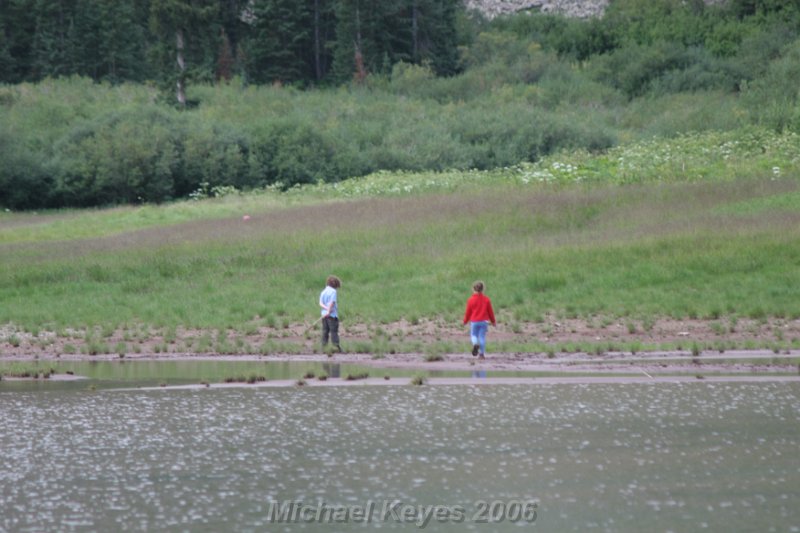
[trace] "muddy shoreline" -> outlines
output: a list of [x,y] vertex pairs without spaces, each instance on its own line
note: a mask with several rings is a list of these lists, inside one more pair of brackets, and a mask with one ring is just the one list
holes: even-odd
[[529,373],[562,375],[601,376],[613,374],[621,378],[643,377],[649,380],[659,376],[685,375],[694,377],[714,374],[764,376],[769,375],[800,376],[800,350],[790,350],[777,354],[767,350],[742,350],[723,353],[703,352],[696,355],[685,352],[652,352],[644,354],[612,353],[597,355],[581,353],[556,355],[515,353],[489,354],[484,361],[466,354],[444,354],[438,361],[427,361],[424,354],[393,354],[377,357],[367,354],[335,354],[329,357],[323,354],[283,355],[215,355],[184,353],[157,353],[127,355],[123,358],[110,354],[93,356],[81,355],[8,355],[0,357],[0,362],[45,365],[49,363],[79,361],[133,362],[140,361],[200,361],[233,362],[241,361],[311,363],[331,363],[368,367],[374,369],[401,369],[410,371],[453,371],[507,373],[512,377],[514,373]]

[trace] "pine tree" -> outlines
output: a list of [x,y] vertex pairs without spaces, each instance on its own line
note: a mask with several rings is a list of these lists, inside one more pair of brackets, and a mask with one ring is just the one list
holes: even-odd
[[74,72],[74,55],[69,37],[73,22],[74,6],[74,0],[35,0],[32,9],[35,19],[35,28],[33,37],[31,70],[34,78],[39,79],[49,76],[60,76]]
[[137,19],[136,4],[130,0],[94,0],[100,6],[100,43],[99,47],[100,63],[99,79],[117,82],[124,80],[140,81],[146,78],[148,69],[145,62],[146,29]]
[[321,82],[328,74],[332,61],[331,50],[335,36],[335,28],[336,24],[334,0],[306,0],[311,18],[312,47],[308,52],[308,62],[312,66],[313,78],[316,82]]
[[458,66],[458,43],[457,20],[459,10],[464,9],[463,4],[460,0],[411,0],[414,17],[413,26],[414,42],[412,43],[414,62],[419,63],[428,62],[438,75],[451,75],[457,72]]
[[244,49],[248,40],[253,20],[253,0],[219,0],[219,12],[216,19],[213,23],[214,29],[218,37],[215,44],[216,48],[214,63],[214,80],[231,79],[236,74],[246,75]]
[[400,61],[415,63],[429,63],[438,74],[451,74],[456,71],[458,63],[457,42],[457,14],[463,7],[460,0],[400,0],[392,2],[384,2],[365,0],[340,0],[337,9],[337,31],[334,58],[334,72],[338,82],[350,79],[361,63],[368,72],[388,74],[394,64]]
[[219,0],[152,0],[150,7],[150,22],[152,31],[159,38],[162,63],[167,58],[174,58],[175,69],[173,70],[164,65],[166,78],[174,83],[177,103],[182,107],[186,105],[186,85],[189,77],[187,57],[192,57],[199,66],[208,68],[207,76],[213,67],[213,53],[208,53],[208,43],[215,41],[217,37],[213,33],[213,22],[218,21]]
[[395,2],[381,2],[370,0],[339,0],[336,9],[336,41],[334,47],[334,56],[333,69],[336,80],[342,82],[356,77],[361,78],[370,73],[380,73],[385,66],[387,55],[391,61],[389,42],[392,40],[391,34],[396,29],[386,22],[392,18],[387,15],[397,9]]
[[77,0],[76,9],[68,34],[68,39],[74,54],[73,63],[74,73],[98,79],[102,61],[100,57],[102,16],[100,12],[97,0]]
[[16,81],[14,76],[16,69],[16,63],[11,53],[10,39],[8,34],[6,21],[7,15],[4,10],[0,12],[0,83],[6,82],[6,83]]
[[307,79],[308,71],[305,58],[312,42],[311,28],[311,16],[304,3],[293,0],[257,0],[254,4],[255,23],[253,29],[253,37],[249,52],[252,79],[258,82],[272,83],[276,82],[291,83]]
[[32,59],[31,55],[34,30],[35,26],[35,18],[30,7],[30,0],[8,0],[4,5],[2,11],[3,23],[5,27],[5,45],[12,60],[9,66],[11,70],[0,70],[0,81],[16,83],[30,78]]

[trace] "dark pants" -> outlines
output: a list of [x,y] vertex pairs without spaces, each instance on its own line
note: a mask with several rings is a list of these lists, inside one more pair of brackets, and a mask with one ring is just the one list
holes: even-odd
[[322,319],[322,343],[323,349],[328,343],[329,337],[334,346],[338,349],[340,344],[338,332],[339,324],[338,318],[334,317],[326,317]]

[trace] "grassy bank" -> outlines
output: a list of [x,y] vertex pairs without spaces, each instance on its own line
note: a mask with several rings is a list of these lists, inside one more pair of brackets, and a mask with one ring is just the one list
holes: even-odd
[[[273,330],[273,350],[293,350],[280,345],[281,331],[311,322],[317,317],[316,300],[328,273],[337,273],[344,281],[340,299],[346,322],[377,326],[398,321],[458,323],[472,280],[485,280],[502,321],[521,332],[524,325],[562,319],[647,323],[662,318],[720,320],[800,319],[800,185],[795,137],[751,132],[722,138],[715,134],[636,145],[600,156],[564,153],[531,165],[490,172],[407,174],[380,174],[338,185],[325,185],[155,206],[0,215],[0,324],[12,324],[8,331],[73,335],[83,331],[81,343],[97,342],[100,351],[113,352],[116,346],[102,343],[112,330],[124,329],[130,342],[157,327],[169,351],[168,332],[191,329],[199,332]],[[220,341],[207,332],[209,350]],[[6,333],[5,343],[13,344],[16,333]]]

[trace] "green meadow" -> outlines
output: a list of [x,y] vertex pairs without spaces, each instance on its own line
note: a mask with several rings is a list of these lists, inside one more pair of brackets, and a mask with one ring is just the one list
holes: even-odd
[[[702,326],[704,332],[681,340],[684,349],[800,348],[800,171],[800,14],[793,4],[763,1],[713,5],[673,0],[617,0],[600,19],[578,20],[543,13],[460,20],[456,69],[446,77],[426,63],[390,58],[363,78],[318,84],[256,83],[256,70],[213,83],[211,71],[188,81],[189,107],[177,108],[159,87],[169,76],[153,64],[132,78],[104,79],[48,58],[36,62],[17,45],[9,48],[19,70],[0,89],[0,353],[126,354],[131,352],[242,353],[306,353],[317,348],[311,326],[319,315],[317,297],[330,273],[342,278],[341,309],[348,350],[380,356],[395,351],[424,354],[429,361],[463,348],[462,308],[476,278],[485,281],[501,324],[492,349],[509,352],[614,351],[607,338],[617,335],[627,351],[645,351],[676,336],[662,324]],[[19,20],[32,20],[32,13],[13,12]],[[22,24],[8,35],[27,35]],[[52,60],[56,71],[37,70]]]
[[562,318],[652,321],[661,318],[715,320],[800,318],[800,137],[754,129],[727,133],[710,132],[631,144],[599,154],[560,152],[534,163],[495,170],[412,173],[383,172],[339,183],[299,186],[285,191],[270,189],[162,204],[98,209],[0,214],[0,322],[15,332],[130,331],[190,329],[247,333],[263,327],[280,330],[311,323],[318,317],[316,300],[328,274],[337,274],[343,281],[340,297],[344,323],[376,327],[396,321],[458,323],[473,280],[484,280],[501,322],[509,324],[541,323]]

